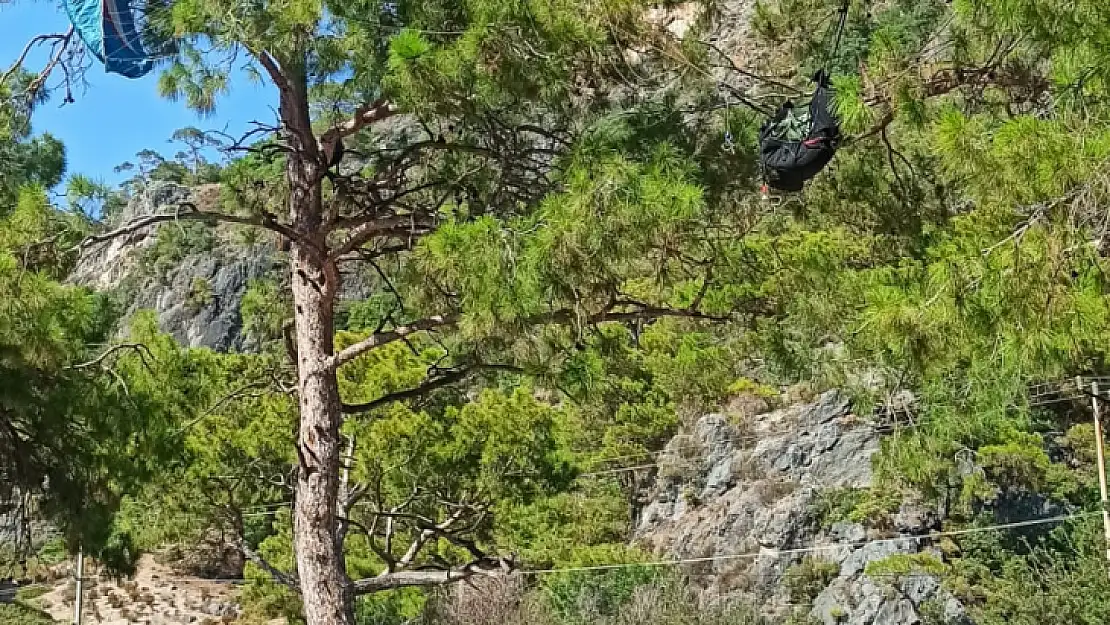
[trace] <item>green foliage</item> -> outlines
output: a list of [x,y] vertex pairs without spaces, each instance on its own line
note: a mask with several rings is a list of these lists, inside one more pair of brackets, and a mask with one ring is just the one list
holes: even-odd
[[812,602],[839,574],[840,567],[836,562],[807,556],[799,563],[791,566],[784,575],[784,582],[789,594],[791,602],[798,603]]
[[22,603],[0,603],[0,625],[52,625],[56,622],[45,613]]
[[250,282],[240,302],[240,310],[243,320],[243,327],[246,335],[262,343],[279,339],[282,335],[282,328],[286,319],[290,316],[292,306],[288,302],[288,297],[273,281],[262,280]]
[[198,276],[193,279],[186,297],[186,305],[194,311],[198,311],[206,307],[212,303],[214,295],[209,281],[205,278]]
[[[587,622],[598,617],[610,617],[618,613],[638,589],[655,581],[664,579],[665,571],[657,567],[646,566],[621,568],[607,571],[560,573],[546,576],[542,581],[542,588],[546,599],[561,622],[570,624]],[[634,562],[647,559],[629,549],[618,548],[600,550],[594,549],[578,555],[579,567],[612,562]],[[614,555],[624,556],[620,559],[612,559]]]
[[867,496],[867,490],[846,487],[837,489],[825,489],[819,492],[815,502],[814,508],[811,512],[817,526],[825,530],[829,529],[836,523],[849,520],[853,514]]
[[183,260],[190,255],[211,251],[215,242],[215,236],[209,226],[193,221],[182,221],[163,225],[159,227],[153,244],[143,249],[140,259],[140,267],[150,275],[163,278]]
[[[922,402],[913,427],[888,437],[875,457],[876,487],[828,491],[812,514],[822,528],[843,519],[883,528],[906,495],[943,502],[953,520],[990,523],[993,507],[1024,496],[1079,508],[1095,504],[1090,433],[1070,414],[1044,414],[1026,399],[1029,383],[1106,369],[1110,339],[1104,208],[1108,199],[1110,30],[1095,0],[983,0],[853,3],[839,54],[830,59],[827,29],[841,0],[758,2],[753,25],[767,51],[767,72],[798,84],[828,59],[847,141],[830,168],[779,208],[760,204],[754,193],[756,115],[716,107],[688,78],[675,90],[630,87],[643,102],[629,103],[609,87],[627,68],[617,55],[648,40],[634,19],[647,5],[633,1],[401,1],[243,3],[230,0],[177,0],[162,26],[179,34],[184,52],[161,78],[161,92],[209,114],[228,87],[226,71],[204,48],[266,55],[310,90],[313,126],[325,129],[363,103],[386,96],[431,135],[481,151],[504,142],[501,130],[541,119],[560,146],[525,185],[472,154],[421,155],[424,176],[458,181],[435,205],[437,229],[376,268],[370,297],[347,308],[337,348],[430,314],[459,313],[459,327],[395,342],[344,365],[339,376],[343,400],[372,406],[344,424],[343,435],[357,442],[351,479],[376,486],[374,505],[384,509],[408,501],[413,514],[439,521],[464,494],[483,510],[472,539],[493,552],[508,546],[536,565],[575,566],[622,561],[636,476],[574,481],[575,474],[651,457],[687,418],[716,407],[734,393],[773,396],[773,384],[798,381],[847,387],[869,400],[909,387]],[[155,357],[126,353],[110,360],[111,373],[70,368],[91,357],[85,345],[109,337],[112,310],[102,299],[56,283],[70,268],[67,250],[87,228],[79,216],[52,209],[43,190],[60,181],[65,153],[47,136],[32,138],[27,111],[4,111],[0,121],[0,294],[18,304],[0,314],[0,407],[28,420],[28,431],[59,446],[33,460],[29,479],[59,483],[58,510],[88,509],[72,492],[94,491],[90,536],[120,570],[140,548],[194,537],[247,506],[288,502],[284,480],[297,461],[292,441],[296,414],[280,349],[248,357],[179,349],[140,316],[133,331]],[[870,568],[875,575],[956,572],[955,587],[984,622],[1108,622],[1094,539],[1071,526],[1050,538],[961,540],[947,563],[901,555]],[[173,136],[189,150],[170,160],[150,150],[137,154],[132,191],[146,180],[222,181],[222,209],[237,215],[285,214],[284,147],[270,140],[222,170],[204,159],[212,137],[188,127]],[[634,568],[545,577],[540,588],[556,622],[625,622],[638,593],[662,584],[656,568]],[[283,286],[257,282],[241,303],[245,331],[270,348],[292,312]],[[214,244],[203,224],[164,224],[141,263],[159,275]],[[285,511],[232,528],[279,566],[291,570],[290,523]],[[374,574],[419,531],[410,524],[388,549],[352,534],[346,558],[352,576]],[[299,601],[251,567],[246,598],[260,613],[298,617]],[[425,596],[415,591],[364,600],[357,610],[367,623],[416,618]],[[108,216],[119,199],[79,176],[69,186],[70,211]],[[828,564],[806,559],[794,570],[792,594],[808,601],[834,573]],[[372,127],[349,139],[367,154],[403,150],[407,139]],[[459,373],[472,363],[506,363],[416,396],[410,392],[430,376]],[[713,56],[691,36],[674,49],[690,64],[710,64]],[[455,564],[468,558],[459,545],[435,539],[428,558]],[[212,290],[198,281],[188,294],[191,306],[208,305]],[[726,127],[745,148],[725,155],[718,138]],[[696,623],[661,607],[651,622]],[[658,321],[631,311],[665,308],[678,316]],[[373,525],[370,505],[352,511],[352,522]],[[69,453],[86,472],[51,466]],[[370,157],[363,173],[379,175],[381,162]],[[1047,599],[1037,602],[1022,588],[1039,588]],[[728,321],[707,324],[693,310]],[[1046,432],[1067,429],[1060,446]]]
[[80,174],[74,174],[69,177],[66,187],[66,197],[71,211],[80,215],[87,215],[90,219],[105,220],[112,220],[125,205],[122,195],[103,182],[97,181]]
[[940,559],[930,553],[915,553],[913,554],[896,554],[883,559],[868,563],[864,573],[874,576],[898,577],[913,574],[924,574],[940,576],[946,574],[947,568]]

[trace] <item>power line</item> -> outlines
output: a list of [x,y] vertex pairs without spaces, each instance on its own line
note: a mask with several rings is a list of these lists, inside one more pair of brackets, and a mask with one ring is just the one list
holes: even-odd
[[[571,573],[597,572],[639,567],[667,567],[746,559],[754,559],[770,556],[777,557],[806,554],[846,549],[855,550],[872,545],[923,541],[977,534],[1012,530],[1076,520],[1101,515],[1101,512],[1084,512],[1008,523],[915,535],[842,543],[835,543],[788,549],[767,549],[759,551],[691,558],[684,558],[639,562],[626,562],[574,567],[557,567],[517,571],[521,575],[534,576]],[[252,581],[246,578],[159,578],[158,582],[179,583],[216,583],[239,584]],[[38,583],[15,588],[0,590],[0,596],[16,594],[23,590],[40,587],[54,587],[48,584]],[[865,574],[871,577],[938,577],[931,574]],[[778,577],[789,577],[788,572]]]
[[934,540],[941,538],[1010,530],[1069,521],[1098,515],[1102,512],[1085,512],[995,525],[909,536],[843,543],[837,543],[789,549],[769,549],[761,551],[690,558],[662,560],[643,562],[631,562],[575,567],[542,569],[520,572],[526,575],[541,575],[559,573],[588,572],[603,571],[637,567],[659,567],[684,565],[743,559],[754,559],[771,555],[776,557],[788,555],[797,555],[848,548],[855,550],[869,545],[898,543],[908,541]]
[[[1050,390],[1053,385],[1073,384],[1073,380],[1058,382],[1045,382],[1030,386],[1029,389],[1037,389],[1035,393],[1029,395],[1027,407],[1033,408],[1086,399],[1086,394],[1061,394],[1060,389]],[[722,443],[740,443],[760,441],[775,436],[783,436],[810,431],[799,428],[790,429],[766,432],[756,434],[706,441],[707,444]],[[910,423],[879,424],[873,423],[867,424],[878,434],[886,434],[923,427],[934,423],[936,419],[921,419]],[[646,451],[638,453],[592,459],[586,462],[593,464],[640,458],[658,457],[673,452],[669,449]],[[610,475],[652,468],[657,465],[641,464],[636,466],[607,469],[580,474],[579,478]],[[1082,379],[1088,381],[1110,381],[1110,376],[1090,376]],[[685,437],[690,438],[695,434],[683,433],[671,438]],[[920,406],[919,402],[915,401],[911,406]],[[881,412],[881,407],[873,412]]]

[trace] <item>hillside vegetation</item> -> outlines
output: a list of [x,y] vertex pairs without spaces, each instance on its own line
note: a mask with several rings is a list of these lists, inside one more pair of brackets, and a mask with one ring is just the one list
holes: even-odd
[[[193,576],[241,579],[239,622],[361,625],[851,623],[856,606],[811,610],[840,567],[815,556],[790,561],[764,596],[789,597],[788,605],[760,603],[738,579],[702,567],[645,565],[661,558],[637,532],[649,495],[662,484],[704,484],[700,463],[717,448],[683,445],[714,412],[753,447],[770,435],[764,414],[810,404],[833,388],[850,400],[846,413],[880,433],[867,485],[826,488],[804,516],[813,533],[836,542],[834,527],[860,526],[864,541],[940,531],[927,550],[868,560],[865,574],[892,597],[926,577],[962,607],[958,619],[939,601],[915,604],[915,623],[1097,624],[1110,622],[1110,586],[1101,523],[1092,398],[1110,378],[1110,10],[1095,0],[851,1],[838,49],[831,44],[840,0],[714,0],[650,4],[636,0],[176,1],[148,27],[179,42],[177,54],[158,66],[159,90],[219,123],[230,63],[243,60],[282,93],[275,123],[241,139],[184,128],[177,157],[141,152],[128,182],[114,189],[65,169],[64,145],[33,122],[38,108],[66,95],[73,57],[39,68],[18,59],[0,83],[0,418],[0,526],[0,568],[23,580],[44,556],[27,520],[50,523],[69,554],[81,548],[105,574],[128,576],[150,551]],[[799,194],[761,199],[757,136],[767,108],[806,90],[827,59],[845,139],[831,164]],[[127,278],[98,281],[103,249],[135,254]],[[936,521],[908,531],[896,518],[912,506]],[[206,345],[194,319],[219,318],[218,344]],[[706,504],[692,486],[676,487],[687,510]],[[0,605],[0,623],[23,618],[24,607]],[[730,481],[776,488],[765,476],[742,475]],[[220,268],[250,264],[249,279]]]

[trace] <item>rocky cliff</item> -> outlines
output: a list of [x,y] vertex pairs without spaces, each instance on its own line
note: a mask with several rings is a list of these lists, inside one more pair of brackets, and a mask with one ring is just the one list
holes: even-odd
[[661,457],[658,479],[638,521],[635,542],[662,557],[706,560],[695,565],[692,576],[708,593],[740,595],[776,614],[801,610],[823,624],[875,625],[923,623],[928,615],[940,616],[947,623],[969,622],[962,607],[932,576],[918,574],[893,576],[867,572],[868,566],[899,554],[939,554],[929,540],[914,537],[937,529],[940,516],[927,508],[908,502],[891,511],[885,523],[870,527],[830,511],[831,500],[872,486],[871,457],[879,448],[881,434],[873,424],[853,414],[846,396],[831,390],[811,401],[772,411],[749,402],[745,408],[700,418],[691,432],[674,437]]
[[[80,259],[70,280],[102,291],[114,291],[120,294],[126,317],[141,309],[151,309],[157,314],[160,328],[174,336],[180,343],[193,347],[207,347],[221,351],[242,351],[253,347],[242,331],[241,302],[252,280],[281,278],[283,263],[271,237],[247,238],[243,230],[222,226],[211,229],[205,225],[182,220],[168,223],[122,236],[88,250]],[[219,186],[208,185],[193,189],[166,182],[152,182],[131,198],[127,206],[113,221],[113,225],[125,224],[147,215],[173,213],[183,201],[212,209],[218,204]]]

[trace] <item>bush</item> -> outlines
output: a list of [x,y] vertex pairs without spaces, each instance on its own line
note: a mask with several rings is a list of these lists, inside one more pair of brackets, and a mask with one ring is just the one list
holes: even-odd
[[196,276],[192,282],[186,300],[187,307],[194,312],[197,312],[211,304],[214,298],[213,290],[208,280],[204,277]]
[[791,602],[798,603],[806,603],[814,600],[837,576],[840,570],[839,564],[835,562],[807,556],[799,563],[790,567],[785,574],[784,583],[789,593]]
[[183,259],[192,254],[210,252],[215,244],[215,236],[210,226],[196,222],[177,222],[165,224],[158,228],[154,244],[144,250],[139,265],[152,275],[161,278],[178,265]]
[[12,604],[0,604],[0,625],[52,625],[56,622],[45,613],[21,603],[14,603]]
[[657,567],[629,567],[605,571],[576,572],[553,574],[543,580],[542,589],[548,606],[561,623],[595,623],[599,618],[616,616],[620,610],[633,596],[637,589],[659,579],[661,572]]

